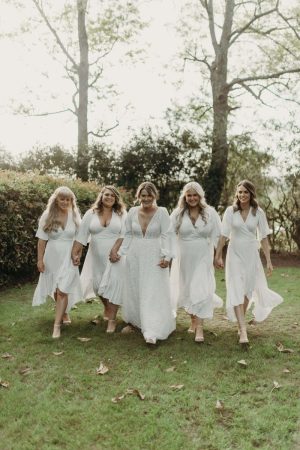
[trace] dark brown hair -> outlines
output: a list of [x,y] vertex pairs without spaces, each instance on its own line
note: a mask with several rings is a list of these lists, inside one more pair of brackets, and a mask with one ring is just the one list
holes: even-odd
[[256,199],[256,192],[255,187],[251,181],[247,180],[243,180],[238,183],[236,190],[236,192],[233,204],[233,208],[234,212],[241,210],[240,199],[239,201],[237,193],[239,187],[242,186],[249,192],[250,196],[250,205],[252,208],[252,214],[255,216],[259,205]]

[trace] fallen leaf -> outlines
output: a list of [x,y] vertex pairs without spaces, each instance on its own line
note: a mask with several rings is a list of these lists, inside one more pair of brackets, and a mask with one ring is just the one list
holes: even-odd
[[283,373],[290,373],[290,370],[286,368],[284,370],[283,368]]
[[242,366],[246,367],[248,365],[246,361],[244,360],[239,360],[238,363],[239,364]]
[[118,403],[119,402],[125,398],[125,394],[118,396],[112,398],[112,402],[114,403]]
[[98,325],[100,322],[100,320],[98,319],[94,319],[90,322],[94,325]]
[[89,303],[89,304],[93,303],[94,299],[87,299],[86,301],[85,299],[85,303]]
[[145,398],[145,394],[144,396],[138,389],[127,389],[126,394],[127,395],[136,395],[142,400],[146,399]]
[[286,353],[294,353],[294,350],[293,349],[285,348],[281,342],[278,342],[276,345],[277,348],[279,352]]
[[52,351],[53,355],[58,356],[62,355],[64,352],[65,351],[62,351],[58,352],[53,352]]
[[276,389],[280,389],[278,388],[282,387],[277,381],[273,381],[273,387],[271,392]]
[[13,357],[14,356],[9,353],[5,353],[0,356],[4,359],[12,359]]
[[74,310],[78,309],[79,308],[75,305],[73,305],[71,309]]
[[177,390],[181,390],[184,386],[184,384],[179,384],[175,385],[171,385],[170,388],[177,391]]
[[19,374],[22,375],[27,375],[31,372],[31,368],[29,367],[23,367],[25,368],[21,368],[19,371]]
[[81,337],[77,337],[78,340],[82,342],[87,342],[91,340],[91,338]]
[[17,322],[13,322],[12,321],[11,326],[14,326],[16,323]]
[[216,337],[218,337],[217,333],[213,331],[209,331],[210,334]]
[[97,376],[98,375],[103,375],[109,371],[109,368],[102,363],[101,361],[98,369],[96,369]]
[[183,360],[183,364],[187,364],[187,360],[185,360],[184,362]]
[[255,319],[251,319],[248,323],[250,325],[257,325],[257,321]]
[[0,380],[0,386],[5,387],[3,388],[8,388],[9,387],[9,383],[1,379]]
[[165,368],[165,372],[169,372],[167,373],[172,372],[176,369],[176,366],[172,366],[170,367],[166,369]]
[[224,403],[222,401],[218,400],[216,402],[215,408],[220,411],[224,410]]

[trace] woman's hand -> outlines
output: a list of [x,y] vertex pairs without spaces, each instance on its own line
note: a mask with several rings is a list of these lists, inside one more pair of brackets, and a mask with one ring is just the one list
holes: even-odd
[[224,268],[224,263],[222,257],[216,257],[214,260],[214,264],[216,268]]
[[110,254],[109,255],[109,259],[111,263],[114,263],[119,261],[121,257],[120,257],[116,251],[111,250]]
[[162,268],[166,268],[169,267],[169,261],[168,261],[163,258],[164,259],[161,259],[158,265]]
[[45,266],[43,260],[38,260],[37,265],[38,270],[40,273],[44,273],[45,269]]
[[267,262],[267,275],[268,277],[272,275],[273,269],[273,267],[271,261]]
[[74,266],[79,266],[80,264],[80,256],[78,255],[72,255],[71,258]]

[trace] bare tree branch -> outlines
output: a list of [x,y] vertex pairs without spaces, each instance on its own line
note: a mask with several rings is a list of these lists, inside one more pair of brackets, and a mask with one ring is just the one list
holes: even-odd
[[209,70],[211,70],[211,66],[208,62],[207,60],[208,58],[207,56],[203,56],[205,57],[201,59],[196,56],[196,54],[192,54],[191,52],[187,51],[187,55],[191,56],[190,57],[186,57],[185,56],[184,61],[190,60],[188,61],[199,62],[205,64]]
[[101,69],[95,76],[93,80],[89,83],[88,87],[90,88],[94,86],[102,74],[103,72],[103,68],[101,68]]
[[214,17],[213,4],[213,0],[205,0],[204,3],[206,11],[207,11],[209,23],[209,27],[212,43],[213,47],[215,51],[215,54],[217,54],[219,50],[218,42],[217,41],[215,31]]
[[90,66],[97,64],[98,62],[110,53],[111,53],[115,45],[118,41],[118,38],[116,38],[112,43],[109,49],[104,52],[105,53],[100,54],[100,55],[94,62],[90,63]]
[[88,134],[92,135],[98,138],[102,138],[108,135],[110,131],[111,131],[117,127],[119,126],[119,121],[117,120],[115,125],[107,129],[101,133],[99,131],[96,133],[92,131],[89,131]]
[[[66,109],[52,112],[48,112],[32,114],[28,113],[22,115],[25,115],[29,117],[40,117],[44,116],[60,114],[61,113],[70,112],[74,114],[76,113],[71,109],[69,108]],[[20,114],[20,112],[16,113],[14,113],[15,115]]]
[[288,69],[281,71],[269,74],[263,75],[252,76],[241,78],[237,78],[233,79],[230,83],[228,83],[229,88],[236,84],[241,84],[249,81],[266,80],[270,79],[279,78],[283,75],[287,74],[300,73],[300,67],[298,68],[292,69]]

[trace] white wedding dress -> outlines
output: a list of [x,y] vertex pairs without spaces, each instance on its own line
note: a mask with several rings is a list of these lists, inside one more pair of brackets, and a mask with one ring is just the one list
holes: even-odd
[[35,291],[32,304],[34,306],[40,305],[46,302],[47,296],[54,298],[54,294],[57,288],[62,292],[68,294],[68,300],[67,313],[71,309],[74,304],[82,300],[82,292],[80,283],[78,267],[74,266],[71,259],[71,252],[74,240],[76,236],[76,227],[73,218],[73,212],[69,211],[66,225],[64,229],[60,228],[55,232],[46,233],[43,229],[48,213],[44,212],[40,219],[36,237],[47,242],[43,259],[45,267],[45,271],[40,274],[38,284]]
[[177,257],[173,260],[171,272],[171,290],[173,303],[178,307],[182,307],[189,313],[203,319],[211,319],[213,316],[213,310],[217,307],[222,307],[223,303],[222,299],[215,294],[216,285],[213,265],[214,247],[216,247],[221,231],[221,221],[217,213],[213,208],[208,206],[205,210],[206,212],[206,224],[200,214],[194,226],[186,210],[183,215],[180,227],[177,232],[180,209],[178,208],[173,211],[171,215],[172,228],[174,233],[177,233]]
[[175,317],[172,311],[170,296],[169,268],[162,269],[158,264],[162,257],[170,260],[173,255],[170,246],[169,232],[170,228],[170,219],[167,210],[162,207],[158,207],[147,228],[145,235],[143,235],[138,216],[139,207],[132,207],[129,212],[126,221],[126,227],[125,238],[119,252],[119,256],[126,255],[126,267],[125,292],[122,309],[122,313],[124,321],[140,328],[145,339],[161,340],[166,339],[175,328]]
[[226,260],[226,286],[227,290],[226,307],[229,320],[236,321],[234,307],[244,303],[244,295],[250,300],[249,307],[253,306],[254,319],[258,322],[265,320],[271,312],[273,308],[280,304],[283,300],[281,296],[268,288],[267,282],[259,253],[259,243],[257,239],[257,230],[259,241],[266,237],[270,232],[264,211],[259,207],[254,217],[251,207],[245,222],[239,211],[234,212],[233,207],[229,206],[225,211],[222,223],[222,235],[230,239]]

